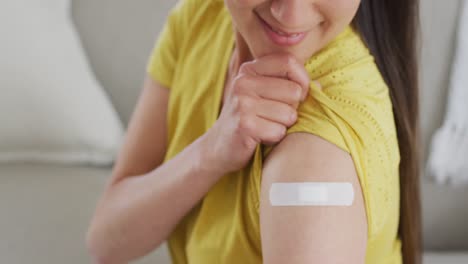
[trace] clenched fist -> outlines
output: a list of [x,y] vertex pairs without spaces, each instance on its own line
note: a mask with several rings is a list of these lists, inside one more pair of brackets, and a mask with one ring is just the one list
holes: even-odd
[[231,91],[226,98],[219,118],[211,129],[207,132],[206,137],[209,142],[212,165],[224,173],[238,170],[244,167],[250,159],[258,143],[271,144],[279,142],[284,138],[287,128],[293,125],[297,119],[297,109],[300,102],[304,100],[307,95],[310,79],[303,65],[290,55],[286,54],[273,54],[248,62],[243,63],[240,67],[237,75],[228,83],[229,87],[225,88]]

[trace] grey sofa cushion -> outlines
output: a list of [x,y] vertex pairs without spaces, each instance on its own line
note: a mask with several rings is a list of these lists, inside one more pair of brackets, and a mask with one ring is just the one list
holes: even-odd
[[91,263],[87,256],[84,240],[85,232],[93,211],[97,199],[105,182],[106,177],[110,174],[110,170],[93,168],[22,164],[0,166],[0,207],[2,211],[0,219],[0,263],[70,263],[71,259],[79,263]]
[[[74,167],[26,164],[0,165],[0,207],[2,211],[0,219],[0,263],[36,263],[40,264],[51,263],[60,263],[75,264],[92,263],[86,251],[85,242],[85,234],[97,201],[111,172],[110,168]],[[169,264],[166,247],[165,245],[137,263],[148,263]]]
[[453,252],[455,253],[427,253],[424,255],[424,259],[423,263],[426,264],[464,264],[468,263],[468,253],[459,253]]

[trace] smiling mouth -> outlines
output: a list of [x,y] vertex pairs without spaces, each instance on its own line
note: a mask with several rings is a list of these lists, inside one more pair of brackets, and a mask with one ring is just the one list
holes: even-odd
[[276,29],[270,26],[270,29],[276,33],[282,36],[289,37],[296,37],[304,33],[286,33],[281,31],[277,31]]
[[274,27],[263,19],[260,15],[255,12],[256,17],[257,17],[265,30],[266,33],[270,40],[276,44],[282,46],[290,46],[295,45],[301,42],[305,37],[307,32],[286,32],[278,29]]
[[261,17],[257,14],[257,16],[261,21],[262,22],[273,31],[278,34],[282,36],[289,37],[296,37],[302,34],[304,34],[304,32],[300,32],[292,33],[282,31],[275,28],[267,22]]

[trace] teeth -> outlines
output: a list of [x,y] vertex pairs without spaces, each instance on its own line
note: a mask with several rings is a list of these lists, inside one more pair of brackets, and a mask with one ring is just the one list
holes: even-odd
[[278,31],[272,28],[273,31],[278,34],[282,36],[289,37],[293,37],[291,38],[297,37],[301,34],[297,33],[293,34],[287,34],[283,32]]
[[277,31],[273,29],[276,33],[282,36],[286,36],[288,35],[282,32],[278,31]]

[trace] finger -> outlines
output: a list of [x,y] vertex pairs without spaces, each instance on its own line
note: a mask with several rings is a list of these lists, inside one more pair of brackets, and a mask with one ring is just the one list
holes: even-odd
[[257,141],[257,142],[261,142],[267,144],[273,144],[278,142],[282,140],[286,134],[286,127],[278,123],[274,122],[258,117],[254,119],[254,124],[251,131]]
[[259,75],[273,77],[277,77],[286,79],[297,82],[304,90],[302,95],[305,97],[307,91],[310,83],[310,79],[308,74],[304,66],[297,61],[292,55],[284,53],[276,54],[268,55],[258,59],[252,60],[254,61],[244,63],[241,67],[240,72],[249,74],[254,75]]
[[257,96],[264,99],[277,101],[283,103],[285,103],[297,109],[299,103],[302,99],[302,89],[300,85],[295,82],[278,78],[259,76],[244,76],[243,92]]
[[257,116],[270,121],[275,122],[287,127],[291,126],[296,122],[297,118],[297,113],[295,109],[290,106],[286,104],[275,101],[267,100],[260,100],[255,107]]

